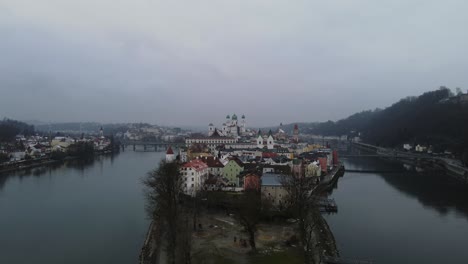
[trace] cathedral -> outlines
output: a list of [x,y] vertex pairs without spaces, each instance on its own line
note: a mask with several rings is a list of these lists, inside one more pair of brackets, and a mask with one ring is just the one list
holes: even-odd
[[216,131],[223,136],[237,138],[243,135],[247,132],[246,127],[245,115],[242,115],[240,123],[236,114],[233,114],[232,117],[229,115],[226,116],[226,120],[222,125],[222,129],[216,129],[212,123],[209,124],[208,131],[208,136],[211,136]]

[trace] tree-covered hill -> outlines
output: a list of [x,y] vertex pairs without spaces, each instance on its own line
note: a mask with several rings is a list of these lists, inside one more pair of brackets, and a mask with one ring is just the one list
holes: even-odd
[[21,134],[28,136],[34,134],[34,126],[27,124],[26,123],[14,120],[5,118],[6,119],[0,120],[0,142],[10,142],[14,140],[16,135]]
[[428,92],[416,97],[407,97],[384,109],[369,110],[354,114],[344,119],[335,122],[331,121],[315,124],[309,128],[301,129],[301,133],[307,133],[321,135],[332,135],[336,136],[360,134],[361,139],[368,143],[388,147],[398,147],[405,143],[432,145],[435,151],[450,150],[459,153],[468,148],[468,95],[459,92],[455,96],[447,87],[441,87],[437,90]]

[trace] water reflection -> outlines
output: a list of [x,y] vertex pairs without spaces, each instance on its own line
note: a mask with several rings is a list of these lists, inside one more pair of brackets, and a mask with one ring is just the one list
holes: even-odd
[[104,161],[110,159],[112,165],[116,154],[117,156],[118,153],[115,154],[109,154],[97,156],[92,159],[78,160],[71,160],[55,163],[50,164],[38,167],[31,168],[15,171],[10,172],[0,173],[0,192],[4,187],[10,178],[18,178],[21,182],[23,178],[32,177],[40,177],[47,174],[48,175],[55,171],[64,170],[74,170],[80,172],[83,176],[87,168],[93,167],[96,163],[100,163],[102,170],[102,165]]
[[[401,173],[375,173],[398,191],[404,194],[417,199],[424,206],[435,210],[441,215],[446,215],[452,210],[459,214],[462,214],[468,221],[468,186],[449,176],[442,172],[426,169],[425,171],[419,172],[411,170]],[[404,164],[398,161],[384,160],[377,158],[349,158],[344,161],[347,168],[359,169],[362,168],[380,170],[387,170],[391,168],[404,169]]]

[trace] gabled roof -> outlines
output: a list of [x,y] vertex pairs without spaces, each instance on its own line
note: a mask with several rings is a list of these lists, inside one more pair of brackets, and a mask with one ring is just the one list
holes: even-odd
[[211,136],[209,137],[212,138],[226,138],[225,136],[221,135],[217,129],[216,127],[215,130]]
[[208,167],[213,168],[223,168],[224,166],[220,161],[218,158],[214,157],[203,157],[202,160]]
[[231,160],[237,163],[238,166],[243,167],[244,167],[244,165],[241,160],[236,157],[231,157],[229,158],[230,162]]
[[183,168],[192,168],[196,170],[196,171],[200,171],[204,169],[208,169],[208,166],[203,162],[199,159],[195,159],[182,165]]

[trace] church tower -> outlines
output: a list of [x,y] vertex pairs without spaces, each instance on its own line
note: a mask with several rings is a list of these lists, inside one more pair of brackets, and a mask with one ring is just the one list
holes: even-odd
[[171,147],[172,146],[169,146],[166,152],[166,162],[173,162],[175,158],[174,153]]
[[243,113],[242,117],[241,126],[241,133],[245,133],[246,131],[246,125],[245,116]]
[[101,138],[105,137],[104,136],[102,125],[99,132],[100,139]]
[[297,143],[299,142],[299,131],[298,126],[296,123],[294,126],[293,137],[294,140],[296,144]]
[[215,129],[213,124],[211,122],[208,127],[208,136],[211,136],[214,132]]

